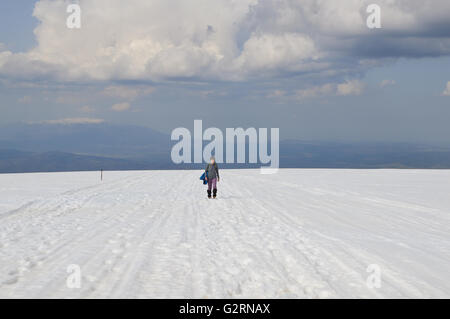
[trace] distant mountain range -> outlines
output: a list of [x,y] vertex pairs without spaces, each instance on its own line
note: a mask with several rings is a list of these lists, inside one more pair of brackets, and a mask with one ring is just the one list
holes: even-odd
[[[169,136],[146,127],[116,125],[103,123],[98,124],[13,124],[0,127],[0,173],[43,172],[97,170],[136,170],[159,169],[197,169],[204,166],[199,164],[174,165],[169,157],[173,143]],[[348,143],[310,142],[290,140],[280,142],[280,166],[287,168],[360,168],[450,168],[450,148],[445,148],[399,143]],[[222,167],[231,168],[253,168],[261,166],[254,164],[223,164]]]
[[0,173],[7,173],[42,172],[49,172],[91,170],[98,170],[102,169],[109,170],[138,169],[145,168],[139,164],[129,160],[101,157],[96,156],[82,155],[60,152],[46,152],[40,153],[11,150],[0,150]]
[[50,152],[54,151],[81,154],[111,157],[128,158],[147,158],[150,156],[170,156],[170,136],[161,133],[149,128],[137,126],[119,125],[115,125],[106,123],[96,124],[47,124],[12,124],[4,126],[0,126],[0,149],[10,149],[37,152]]

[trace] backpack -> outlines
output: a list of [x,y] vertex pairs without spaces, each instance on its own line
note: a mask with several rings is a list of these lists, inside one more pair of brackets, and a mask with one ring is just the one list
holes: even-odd
[[200,180],[202,180],[204,185],[208,184],[207,183],[206,176],[207,178],[207,173],[203,173],[201,177],[200,176]]

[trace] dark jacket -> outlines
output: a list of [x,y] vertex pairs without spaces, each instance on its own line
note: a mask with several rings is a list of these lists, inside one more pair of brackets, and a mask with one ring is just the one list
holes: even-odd
[[217,163],[213,163],[215,164],[208,164],[205,170],[206,176],[209,178],[207,179],[212,179],[210,180],[217,178],[219,179],[219,169]]

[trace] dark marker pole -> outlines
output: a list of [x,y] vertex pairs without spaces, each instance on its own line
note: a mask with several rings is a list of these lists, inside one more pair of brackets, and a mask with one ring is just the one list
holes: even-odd
[[103,169],[101,169],[101,181],[103,181]]

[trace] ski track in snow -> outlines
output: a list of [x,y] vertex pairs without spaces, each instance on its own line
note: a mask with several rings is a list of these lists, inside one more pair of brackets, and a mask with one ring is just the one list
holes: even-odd
[[[450,171],[388,170],[281,170],[277,175],[260,175],[258,170],[222,170],[218,200],[206,200],[206,187],[199,181],[200,171],[105,172],[105,182],[98,181],[98,173],[16,174],[0,176],[0,298],[411,298],[450,298]],[[367,267],[372,264],[380,265],[382,288],[370,288],[366,285]],[[72,264],[81,266],[81,287],[73,290],[67,287],[67,267]]]

